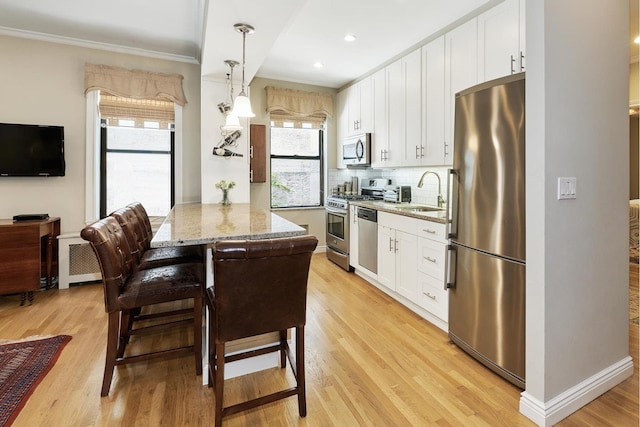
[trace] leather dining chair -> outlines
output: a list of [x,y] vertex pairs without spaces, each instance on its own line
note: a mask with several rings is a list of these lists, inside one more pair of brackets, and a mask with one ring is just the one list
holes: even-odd
[[[124,232],[116,219],[112,217],[107,217],[83,228],[80,236],[90,243],[100,265],[104,295],[105,310],[108,314],[107,346],[101,396],[108,396],[115,366],[130,363],[144,361],[157,357],[194,352],[197,376],[202,373],[202,316],[204,279],[202,263],[185,263],[145,269],[138,269]],[[124,356],[129,337],[128,336],[186,323],[193,325],[193,345],[133,355]],[[142,307],[193,298],[192,318],[178,320],[132,329],[130,320],[133,313],[139,313]],[[184,309],[136,317],[136,320],[147,320],[174,314],[183,314]]]
[[114,216],[123,228],[130,243],[135,241],[135,245],[131,245],[135,256],[139,257],[139,268],[143,269],[147,268],[173,264],[176,263],[203,262],[204,258],[203,251],[205,250],[200,246],[175,246],[169,247],[151,248],[150,244],[153,237],[153,233],[150,221],[146,210],[142,204],[137,201],[126,206],[111,213],[110,216]]
[[[306,403],[304,353],[304,329],[306,322],[306,307],[307,285],[311,256],[317,245],[317,239],[313,236],[296,237],[265,240],[220,241],[213,245],[214,286],[206,290],[206,303],[210,312],[209,337],[209,385],[215,387],[215,426],[221,426],[223,417],[297,394],[300,417],[306,417]],[[288,357],[295,376],[296,386],[227,407],[223,405],[225,363],[231,362],[276,351],[280,351],[280,367],[285,368]],[[270,332],[279,332],[279,343],[266,348],[229,355],[225,355],[225,344],[230,341]],[[287,339],[288,328],[295,328],[295,360],[293,360]]]

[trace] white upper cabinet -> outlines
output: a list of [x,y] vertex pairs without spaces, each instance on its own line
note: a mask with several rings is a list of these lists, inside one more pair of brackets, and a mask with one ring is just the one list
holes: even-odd
[[343,142],[348,133],[348,109],[347,90],[337,93],[337,108],[336,137],[337,138],[336,145],[336,151],[337,155],[336,166],[339,169],[345,169],[346,167],[343,161]]
[[453,156],[453,146],[455,110],[455,94],[462,90],[474,85],[478,82],[477,77],[477,18],[473,18],[460,26],[445,34],[445,50],[446,54],[445,71],[445,154],[444,164],[452,164]]
[[421,164],[424,153],[424,148],[422,144],[422,76],[421,53],[421,49],[417,49],[401,58],[402,68],[402,94],[403,100],[402,104],[404,120],[404,140],[402,146],[403,150],[403,154],[402,158],[404,166],[413,166]]
[[424,146],[422,164],[427,165],[440,165],[445,163],[445,68],[445,37],[441,36],[422,47],[422,97],[423,141],[422,146]]
[[371,166],[377,168],[386,166],[386,162],[389,156],[388,131],[387,98],[386,72],[384,68],[372,75],[373,103],[373,126],[371,156]]
[[405,128],[404,129],[403,97],[402,93],[403,89],[402,78],[402,60],[397,60],[385,68],[386,76],[387,93],[388,141],[388,150],[386,155],[385,166],[398,166],[402,165],[402,146],[404,142]]
[[372,78],[370,76],[346,89],[347,95],[347,106],[348,110],[347,129],[347,136],[360,134],[373,131],[373,105]]
[[525,47],[524,36],[524,0],[507,0],[478,16],[478,81],[482,82],[524,71],[524,51]]

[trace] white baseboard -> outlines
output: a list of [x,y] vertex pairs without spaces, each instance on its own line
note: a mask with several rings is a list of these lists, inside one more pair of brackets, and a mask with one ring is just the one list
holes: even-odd
[[520,405],[520,412],[538,425],[543,427],[552,426],[628,378],[633,375],[633,360],[628,356],[546,402],[542,402],[525,391],[521,394]]

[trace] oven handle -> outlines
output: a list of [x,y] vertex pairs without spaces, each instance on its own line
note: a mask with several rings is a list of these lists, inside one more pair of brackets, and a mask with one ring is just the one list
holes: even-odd
[[348,213],[348,211],[343,210],[339,209],[335,209],[328,207],[326,207],[326,211],[333,214],[345,216],[345,218]]

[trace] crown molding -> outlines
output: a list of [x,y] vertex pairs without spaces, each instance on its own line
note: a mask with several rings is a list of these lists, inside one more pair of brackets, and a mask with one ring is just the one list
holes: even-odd
[[69,37],[48,34],[5,27],[0,26],[0,35],[22,38],[54,43],[107,51],[159,59],[194,64],[200,64],[197,58],[190,56],[173,54],[138,48],[106,43],[85,40]]

